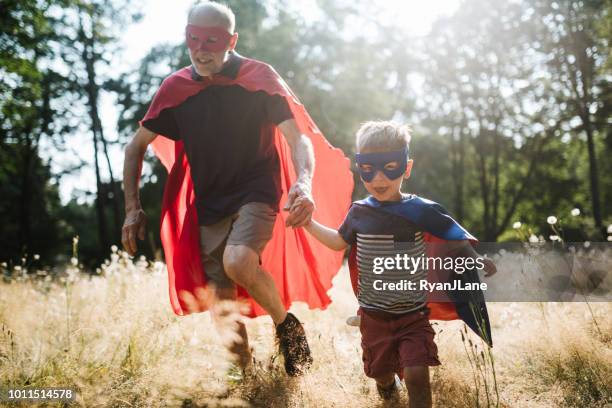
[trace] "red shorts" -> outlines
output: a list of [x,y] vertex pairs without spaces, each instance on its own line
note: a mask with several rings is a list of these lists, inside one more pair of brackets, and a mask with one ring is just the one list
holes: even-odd
[[429,322],[429,309],[425,308],[415,311],[402,314],[394,314],[382,311],[360,308],[361,322],[360,329],[362,337],[363,360],[365,374],[372,378],[378,378],[391,373],[397,373],[401,375],[402,369],[406,367],[423,366],[435,366],[440,365],[437,353],[437,347],[434,341],[435,333]]

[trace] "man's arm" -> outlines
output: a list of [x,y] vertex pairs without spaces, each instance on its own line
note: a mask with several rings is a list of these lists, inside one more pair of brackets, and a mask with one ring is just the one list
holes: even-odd
[[137,249],[136,236],[143,241],[145,237],[145,232],[146,218],[141,206],[139,195],[139,183],[141,175],[144,156],[148,146],[156,137],[155,133],[141,126],[136,132],[131,141],[126,145],[123,175],[126,217],[122,229],[122,243],[124,248],[130,255],[134,255]]
[[[289,119],[277,125],[286,139],[291,149],[292,157],[297,176],[297,180],[291,187],[288,196],[288,200],[283,209],[291,211],[286,221],[286,225],[295,228],[304,226],[309,223],[315,208],[311,190],[314,167],[315,162],[312,144],[307,136],[301,134],[297,126],[295,119]],[[305,199],[295,202],[298,197],[304,197]]]

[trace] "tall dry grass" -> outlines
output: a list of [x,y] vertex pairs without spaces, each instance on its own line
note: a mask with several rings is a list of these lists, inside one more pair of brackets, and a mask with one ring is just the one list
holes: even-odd
[[[272,323],[266,316],[247,321],[251,344],[255,348],[256,370],[252,377],[241,379],[227,362],[227,354],[212,324],[209,313],[178,317],[173,314],[169,306],[166,272],[163,265],[142,260],[134,263],[119,251],[103,266],[101,276],[81,275],[73,264],[68,267],[61,280],[41,277],[35,279],[14,277],[0,285],[0,386],[24,387],[69,386],[77,390],[76,406],[154,407],[166,406],[351,407],[382,406],[372,381],[365,377],[362,370],[359,329],[344,324],[347,316],[354,314],[356,305],[345,268],[340,272],[331,291],[333,302],[327,311],[312,311],[297,303],[292,309],[304,323],[315,358],[315,364],[307,375],[296,379],[287,378],[274,348]],[[489,305],[495,346],[492,350],[494,365],[479,378],[461,337],[462,325],[458,322],[434,322],[442,366],[432,369],[434,404],[439,407],[477,407],[490,406],[511,407],[602,407],[612,403],[612,351],[611,347],[612,317],[610,303],[495,303]],[[466,334],[478,354],[486,352],[481,341],[471,333]],[[499,399],[491,390],[491,368],[495,368],[495,381]],[[477,378],[490,381],[488,392]],[[408,398],[403,390],[401,402],[406,403]]]

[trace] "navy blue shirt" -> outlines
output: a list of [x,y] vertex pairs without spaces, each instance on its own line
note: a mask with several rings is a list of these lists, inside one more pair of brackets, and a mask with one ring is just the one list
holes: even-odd
[[[224,86],[212,85],[191,96],[178,106],[162,110],[157,117],[143,122],[144,127],[156,133],[174,140],[183,140],[185,150],[190,166],[196,200],[196,206],[200,225],[211,225],[236,212],[240,207],[249,202],[264,202],[277,209],[281,195],[280,174],[280,163],[274,140],[274,126],[294,117],[284,97],[277,95],[270,95],[263,91],[252,92],[237,85]],[[231,53],[220,74],[234,79],[237,75],[243,58],[236,53]],[[192,78],[197,81],[202,79],[192,67]]]
[[427,279],[427,270],[422,266],[415,270],[395,269],[380,271],[381,265],[376,266],[375,258],[395,257],[396,255],[412,257],[423,257],[425,253],[424,232],[420,227],[403,217],[385,212],[384,210],[354,203],[351,207],[345,219],[338,231],[347,244],[356,246],[356,250],[358,273],[358,303],[363,308],[377,310],[395,314],[405,313],[422,308],[426,301],[426,292],[421,290],[378,290],[383,282],[388,283],[396,283],[406,280],[415,282],[417,289],[420,280]]

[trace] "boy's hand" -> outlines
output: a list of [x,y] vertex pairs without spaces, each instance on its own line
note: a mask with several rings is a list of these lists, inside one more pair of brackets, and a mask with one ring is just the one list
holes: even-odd
[[483,262],[484,266],[483,270],[485,271],[485,277],[489,277],[493,275],[497,272],[497,270],[496,266],[491,259],[487,258],[483,258]]

